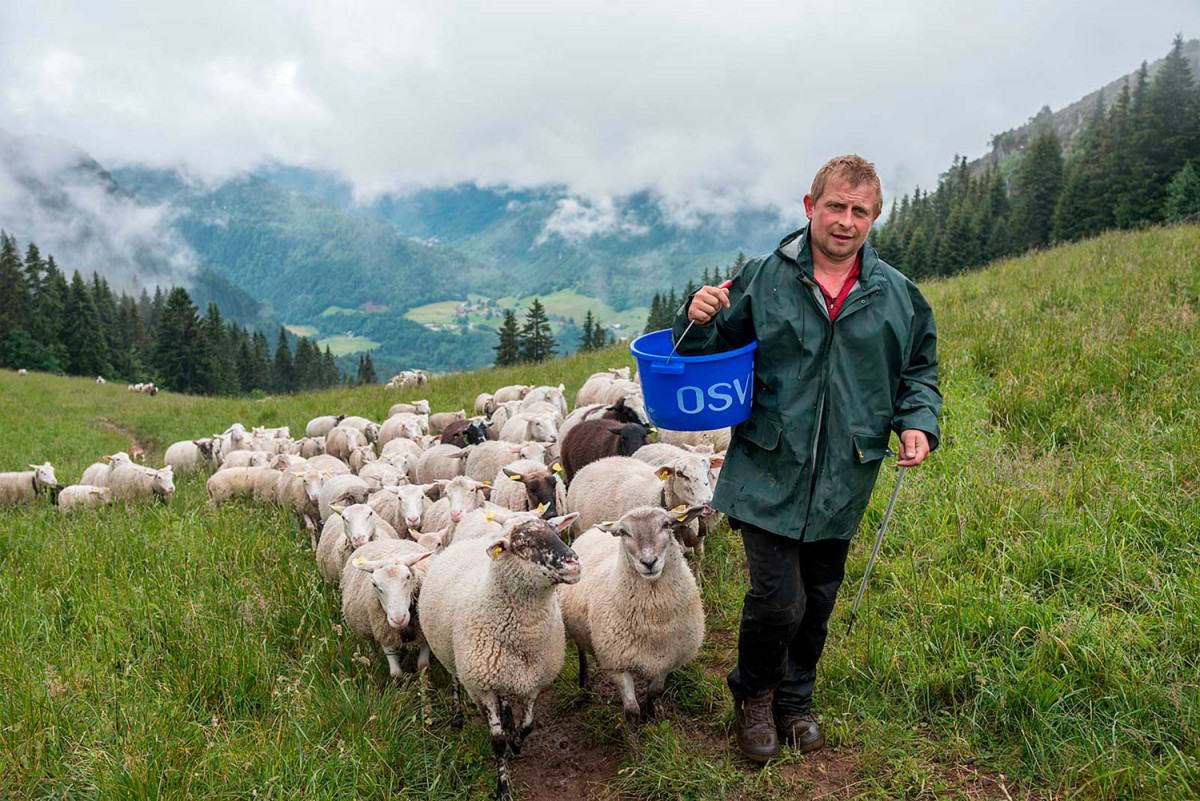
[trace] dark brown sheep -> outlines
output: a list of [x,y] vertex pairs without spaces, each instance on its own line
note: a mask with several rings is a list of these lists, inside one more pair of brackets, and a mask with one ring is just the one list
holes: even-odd
[[502,469],[505,475],[514,481],[520,482],[524,486],[527,498],[528,509],[535,509],[544,504],[543,518],[548,519],[559,514],[556,501],[559,478],[552,468],[535,471],[517,472],[506,467]]
[[561,461],[568,485],[579,470],[587,464],[611,456],[631,456],[641,447],[650,443],[647,428],[637,423],[625,423],[615,420],[594,419],[581,421],[570,429],[563,440],[561,448]]

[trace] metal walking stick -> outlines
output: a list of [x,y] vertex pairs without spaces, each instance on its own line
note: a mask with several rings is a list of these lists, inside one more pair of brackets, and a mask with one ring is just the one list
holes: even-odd
[[860,603],[864,594],[865,588],[885,534],[897,498],[900,491],[906,467],[900,466],[896,484],[885,513],[870,557],[853,605],[847,630],[847,637],[852,629]]

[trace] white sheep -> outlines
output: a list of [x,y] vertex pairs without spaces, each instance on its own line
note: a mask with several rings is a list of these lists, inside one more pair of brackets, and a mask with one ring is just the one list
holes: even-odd
[[440,480],[433,482],[441,487],[442,495],[425,512],[422,519],[422,529],[440,530],[444,528],[450,530],[450,542],[453,542],[453,531],[465,514],[475,509],[483,507],[491,490],[491,486],[486,482],[477,482],[462,475],[450,480]]
[[[707,463],[709,485],[715,493],[717,479],[724,462],[724,454],[713,454],[711,444],[677,446],[659,442],[641,447],[633,454],[633,458],[643,461],[655,468],[679,461],[683,462],[691,461],[698,471]],[[692,536],[684,538],[685,553],[695,549],[697,553],[702,555],[705,536],[715,530],[721,519],[719,513],[714,512],[702,516],[690,526]]]
[[277,486],[281,471],[274,471],[264,465],[250,467],[241,467],[223,468],[210,476],[206,483],[206,490],[210,501],[215,507],[235,498],[253,498],[257,482],[266,474]]
[[262,451],[240,450],[227,454],[223,460],[220,471],[237,468],[262,467],[269,462],[271,454]]
[[333,584],[340,584],[344,566],[353,551],[372,541],[384,539],[401,539],[394,528],[366,504],[356,504],[344,507],[335,504],[332,508],[334,513],[325,521],[318,543],[315,556],[319,575],[326,581]]
[[561,411],[559,406],[553,403],[545,401],[538,401],[533,403],[524,402],[520,414],[528,416],[540,416],[547,417],[553,420],[557,429],[565,421],[565,415]]
[[420,455],[415,469],[417,483],[429,483],[433,481],[443,479],[447,480],[464,474],[469,448],[459,448],[453,445],[436,445]]
[[85,469],[79,483],[85,485],[108,487],[111,474],[118,466],[132,463],[130,456],[124,452],[118,452],[111,455],[102,456],[103,461],[91,465]]
[[92,509],[109,502],[111,497],[111,490],[107,487],[102,487],[91,485],[71,485],[61,490],[58,495],[57,504],[60,510],[65,512],[83,509]]
[[429,416],[405,412],[401,412],[394,415],[389,416],[379,431],[378,444],[382,447],[399,438],[403,438],[415,441],[424,434],[429,432],[430,420]]
[[477,395],[474,404],[474,411],[476,415],[490,416],[495,410],[496,406],[494,394],[485,392]]
[[325,479],[325,473],[310,466],[306,466],[283,472],[277,481],[276,498],[279,505],[294,512],[301,527],[310,533],[310,543],[315,551],[316,545],[316,530],[319,517],[319,495]]
[[102,376],[97,376],[96,380],[96,384],[99,385],[104,385],[107,383],[105,378]]
[[371,492],[376,492],[385,486],[399,486],[408,482],[407,473],[407,464],[404,457],[399,457],[400,464],[404,465],[403,469],[395,467],[389,461],[374,461],[362,467],[358,472],[358,476],[366,482]]
[[364,417],[351,415],[344,418],[338,425],[338,427],[358,429],[363,435],[367,442],[373,443],[377,442],[380,429],[380,425]]
[[579,513],[575,531],[580,534],[601,521],[611,519],[639,506],[658,506],[662,508],[705,506],[712,501],[707,462],[696,457],[655,468],[644,462],[630,457],[615,456],[605,458],[584,466],[574,477],[568,489],[567,509]]
[[366,544],[353,552],[343,570],[341,581],[343,619],[349,628],[358,636],[378,644],[388,661],[390,675],[396,679],[401,673],[398,655],[400,647],[407,642],[419,641],[421,652],[418,661],[423,697],[429,660],[429,648],[422,638],[420,628],[413,623],[412,609],[414,597],[421,587],[424,569],[417,567],[418,563],[432,556],[432,552],[409,540],[381,539]]
[[358,474],[362,472],[363,468],[377,460],[373,445],[368,444],[353,449],[347,461],[350,468],[353,473]]
[[500,468],[519,460],[525,460],[545,463],[545,447],[542,443],[530,442],[520,444],[495,441],[486,441],[470,448],[466,462],[465,475],[478,481],[492,481]]
[[291,439],[290,430],[289,426],[273,427],[254,426],[251,432],[253,437],[264,439]]
[[307,459],[307,464],[314,469],[324,471],[331,475],[345,475],[352,474],[349,466],[343,461],[333,456],[326,454],[322,454]]
[[[418,608],[422,632],[438,660],[485,713],[497,768],[498,796],[506,799],[510,793],[504,754],[509,747],[517,755],[533,725],[536,700],[561,671],[565,653],[565,634],[554,586],[577,581],[580,575],[579,557],[560,539],[560,532],[570,525],[574,516],[557,517],[548,521],[522,514],[509,520],[500,535],[486,540],[467,540],[452,544],[433,561],[421,587]],[[511,702],[514,698],[520,701],[523,716],[519,728],[511,730]]]
[[316,417],[308,421],[305,428],[306,438],[312,438],[325,437],[330,431],[345,419],[346,415],[326,415]]
[[318,505],[320,519],[322,523],[333,513],[331,506],[335,504],[345,506],[356,504],[366,504],[369,493],[369,488],[365,481],[354,475],[340,475],[326,478],[319,494]]
[[711,446],[714,452],[722,452],[727,451],[730,444],[732,428],[725,428],[702,431],[684,432],[658,428],[658,442],[679,446],[692,445],[690,446],[707,445]]
[[[691,661],[700,650],[705,630],[705,616],[698,587],[677,542],[685,525],[703,513],[703,507],[693,507],[678,513],[645,505],[625,512],[616,522],[605,522],[587,531],[572,544],[582,563],[582,578],[577,584],[558,587],[565,628],[578,648],[580,686],[587,684],[587,654],[592,654],[620,693],[627,723],[631,725],[643,716],[652,717],[656,700],[663,694],[667,675]],[[639,677],[648,681],[644,711],[638,704],[634,680]]]
[[395,403],[388,409],[387,418],[399,413],[422,414],[428,416],[431,412],[430,406],[428,401],[423,399],[414,401],[410,403]]
[[185,474],[192,471],[206,469],[213,464],[213,454],[214,442],[212,438],[203,438],[196,440],[187,440],[176,442],[169,446],[164,455],[164,463],[171,466],[176,474]]
[[28,370],[25,368],[21,368],[17,370],[17,375],[21,377],[26,377],[28,374]]
[[384,487],[368,496],[368,504],[398,531],[422,528],[425,514],[442,492],[442,484],[415,484],[393,487]]
[[[576,395],[575,404],[576,409],[582,406],[600,403],[607,397],[609,388],[613,381],[618,380],[619,376],[611,372],[593,373],[584,383]],[[624,379],[628,379],[627,374]]]
[[153,498],[170,505],[175,489],[173,478],[173,469],[169,466],[159,470],[151,469],[132,464],[118,466],[110,475],[109,482],[113,498],[123,498],[129,500],[144,498]]
[[498,436],[506,422],[514,416],[520,413],[520,401],[510,401],[502,404],[497,404],[495,409],[490,418],[490,427],[494,435]]
[[467,416],[464,408],[454,412],[441,412],[430,415],[428,419],[429,425],[428,433],[439,435],[443,432],[448,425],[458,420],[466,420]]
[[520,443],[528,441],[536,441],[545,443],[556,441],[557,431],[553,416],[534,416],[519,414],[506,421],[499,434],[499,440]]
[[524,385],[509,385],[496,390],[493,397],[497,407],[507,402],[522,400],[533,387]]
[[325,436],[318,437],[305,437],[298,441],[299,447],[299,455],[306,459],[325,454]]
[[332,429],[326,437],[325,446],[326,454],[343,461],[348,460],[351,453],[354,448],[367,444],[366,439],[362,431],[354,426],[346,426],[344,422]]
[[557,387],[549,386],[539,386],[532,389],[522,398],[522,408],[528,410],[536,403],[548,403],[558,409],[561,417],[565,417],[569,411],[565,395],[565,386],[560,383]]

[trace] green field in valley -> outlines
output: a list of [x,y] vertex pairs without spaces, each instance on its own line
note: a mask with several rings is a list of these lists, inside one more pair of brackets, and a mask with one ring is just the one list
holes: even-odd
[[[615,311],[601,300],[580,294],[575,288],[538,296],[550,315],[574,321],[580,327],[589,309],[595,318],[607,327],[616,324],[621,327],[613,332],[618,335],[633,331],[640,332],[644,325],[648,311],[648,307],[637,307],[620,312]],[[447,326],[461,326],[463,320],[455,315],[464,300],[456,300],[428,304],[410,309],[403,315],[414,322]],[[517,311],[519,321],[535,296],[506,296],[492,299],[492,305],[498,310],[509,308]],[[469,312],[468,317],[472,326],[492,330],[497,328],[503,320],[502,311],[495,311],[490,319],[483,312]],[[465,301],[473,303],[485,299],[482,295],[470,294]],[[564,327],[562,321],[554,319],[553,324],[556,332]]]
[[327,346],[335,357],[358,352],[368,351],[378,347],[380,342],[359,335],[338,335],[320,339],[316,342],[323,351]]
[[[945,407],[943,447],[907,479],[857,625],[847,637],[847,613],[896,472],[887,465],[854,547],[819,678],[817,700],[830,745],[811,758],[790,753],[760,771],[739,760],[730,741],[732,709],[722,678],[732,664],[745,575],[739,541],[724,527],[713,536],[701,573],[709,630],[700,658],[670,678],[663,716],[645,727],[641,759],[634,759],[623,736],[621,707],[601,680],[595,692],[579,693],[572,647],[563,674],[539,705],[539,726],[512,767],[517,797],[528,799],[1027,798],[1180,799],[1200,797],[1200,315],[1200,226],[1116,234],[1035,254],[923,287],[937,314]],[[284,512],[238,504],[207,507],[202,476],[180,477],[172,506],[115,506],[67,519],[45,504],[4,510],[0,533],[0,791],[13,798],[489,798],[495,781],[485,727],[476,716],[455,731],[447,677],[435,666],[434,724],[421,723],[415,680],[390,682],[383,658],[340,626],[337,594],[318,579],[306,538]],[[167,443],[221,431],[231,423],[302,426],[313,415],[336,412],[382,418],[390,403],[417,396],[370,387],[252,400],[139,395],[82,379],[0,373],[0,471],[50,459],[67,483],[100,456],[142,441],[157,464]],[[631,361],[622,348],[538,365],[444,376],[421,390],[436,409],[470,408],[475,393],[510,383],[565,383],[572,394],[591,371]]]

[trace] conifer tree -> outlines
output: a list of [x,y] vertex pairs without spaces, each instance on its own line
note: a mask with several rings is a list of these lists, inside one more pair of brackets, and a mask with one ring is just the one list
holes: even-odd
[[369,352],[366,352],[360,359],[360,363],[358,373],[358,384],[363,385],[374,384],[378,382],[375,368]]
[[68,354],[67,371],[71,375],[98,376],[110,373],[107,345],[100,329],[100,319],[90,291],[79,273],[75,270],[71,282],[65,311],[64,338]]
[[589,351],[596,348],[595,336],[594,331],[595,326],[592,312],[589,308],[585,315],[580,343],[579,350],[584,351]]
[[15,329],[23,329],[28,331],[27,315],[30,307],[30,299],[16,242],[6,234],[0,231],[0,342],[6,341]]
[[643,333],[650,333],[659,329],[659,325],[662,315],[662,298],[660,292],[655,292],[652,298],[646,324]]
[[1168,186],[1164,212],[1165,219],[1171,222],[1177,222],[1191,215],[1200,214],[1200,176],[1189,161],[1173,178]]
[[271,351],[267,337],[264,332],[256,331],[252,338],[252,361],[251,390],[256,389],[264,391],[270,389],[273,385],[272,371],[273,367]]
[[512,310],[505,310],[503,322],[497,331],[499,342],[493,349],[496,353],[494,366],[506,366],[516,364],[520,359],[520,333],[515,314]]
[[326,387],[336,386],[340,380],[340,371],[328,345],[327,344],[322,359],[322,377],[321,386]]
[[1048,126],[1031,143],[1020,163],[1015,180],[1017,225],[1020,248],[1040,247],[1049,243],[1054,212],[1062,186],[1063,174],[1061,145],[1053,126]]
[[735,276],[745,264],[747,260],[743,252],[739,251],[734,263],[729,274],[729,278]]
[[287,338],[285,329],[280,327],[274,358],[272,374],[272,387],[275,392],[289,393],[295,390],[296,386],[291,352]]
[[198,313],[188,292],[181,287],[175,287],[165,297],[162,310],[158,317],[155,357],[155,365],[159,379],[165,387],[177,392],[196,392],[198,388],[198,365],[201,355]]
[[556,355],[557,349],[555,340],[551,333],[551,326],[544,307],[536,296],[526,314],[525,322],[521,329],[520,350],[520,360],[528,362],[541,362]]

